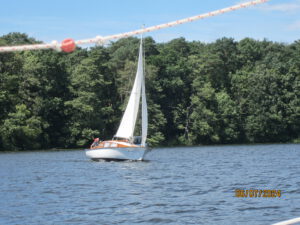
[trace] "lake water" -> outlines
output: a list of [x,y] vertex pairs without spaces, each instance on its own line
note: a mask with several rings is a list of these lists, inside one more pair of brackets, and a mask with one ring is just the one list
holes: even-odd
[[[300,217],[300,145],[293,144],[277,145],[221,146],[154,149],[148,156],[149,162],[92,162],[85,157],[84,151],[58,151],[11,153],[0,153],[0,224],[6,225],[13,224],[90,224],[225,224],[270,224],[291,218]],[[260,197],[252,198],[235,198],[235,189],[248,190],[252,189],[261,190],[281,190],[281,197],[269,198]]]

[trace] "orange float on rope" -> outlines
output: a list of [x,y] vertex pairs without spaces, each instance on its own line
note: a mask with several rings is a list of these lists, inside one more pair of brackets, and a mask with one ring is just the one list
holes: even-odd
[[63,40],[61,44],[61,50],[65,52],[73,52],[75,50],[76,46],[75,41],[73,39],[69,38],[64,40]]

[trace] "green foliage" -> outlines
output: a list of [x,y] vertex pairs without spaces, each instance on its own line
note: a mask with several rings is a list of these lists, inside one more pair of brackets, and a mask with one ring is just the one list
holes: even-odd
[[41,137],[43,128],[47,127],[48,123],[43,123],[40,117],[33,116],[24,104],[16,105],[16,111],[8,114],[8,118],[4,120],[3,124],[1,127],[2,141],[4,148],[17,150],[18,149],[24,150],[27,149],[37,149],[41,147],[40,138]]
[[[300,40],[288,45],[265,40],[261,41],[246,38],[238,42],[230,38],[222,38],[212,43],[188,42],[182,37],[163,44],[158,44],[148,36],[144,41],[146,65],[146,89],[148,101],[149,123],[148,142],[151,146],[164,145],[188,145],[234,143],[275,142],[300,142]],[[67,54],[49,50],[0,54],[0,150],[15,150],[62,147],[87,147],[93,138],[110,139],[115,133],[128,99],[136,71],[139,42],[139,38],[127,38],[112,43],[105,47],[98,46],[88,49],[77,48],[75,52]],[[39,42],[22,33],[11,33],[0,37],[0,45],[30,44]]]
[[38,41],[37,41],[33,38],[28,37],[28,35],[24,33],[14,32],[2,36],[0,41],[0,45],[18,45],[27,44],[31,44],[42,43]]

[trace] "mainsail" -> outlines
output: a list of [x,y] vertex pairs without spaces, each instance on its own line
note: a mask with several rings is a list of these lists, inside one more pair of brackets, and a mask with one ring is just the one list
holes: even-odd
[[142,146],[146,146],[145,145],[147,134],[148,119],[147,118],[147,107],[145,91],[145,84],[144,77],[143,60],[142,39],[141,39],[139,51],[139,55],[138,62],[137,71],[133,87],[130,96],[126,109],[117,132],[115,136],[123,138],[132,139],[138,114],[139,107],[140,103],[141,91],[142,93]]

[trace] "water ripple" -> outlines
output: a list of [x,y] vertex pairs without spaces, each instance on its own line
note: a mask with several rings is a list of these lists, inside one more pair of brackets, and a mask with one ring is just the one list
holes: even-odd
[[[84,151],[40,152],[12,153],[0,154],[0,198],[2,203],[0,210],[0,223],[5,225],[26,224],[36,225],[43,224],[75,224],[79,225],[92,224],[230,224],[271,224],[282,220],[282,214],[286,219],[297,217],[300,210],[299,206],[300,196],[299,186],[300,162],[300,145],[254,145],[252,146],[222,146],[156,149],[149,153],[148,162],[92,162],[85,158]],[[279,198],[235,198],[235,189],[249,190],[254,189],[280,189],[283,195]]]

